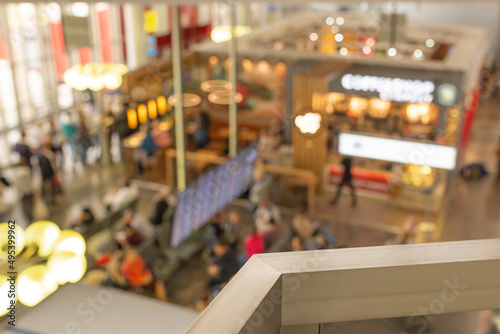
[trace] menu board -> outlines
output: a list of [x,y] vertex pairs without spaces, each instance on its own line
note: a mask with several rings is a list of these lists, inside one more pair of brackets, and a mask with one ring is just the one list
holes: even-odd
[[253,172],[258,154],[257,150],[253,145],[242,151],[234,158],[233,158],[202,176],[198,180],[183,191],[179,193],[177,206],[175,211],[171,243],[172,247],[176,247],[183,241],[209,221],[214,215],[225,207],[233,200],[238,197],[250,187],[252,180]]

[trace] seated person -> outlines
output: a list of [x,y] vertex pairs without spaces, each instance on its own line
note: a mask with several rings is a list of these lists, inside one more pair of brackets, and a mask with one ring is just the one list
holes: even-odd
[[95,216],[89,207],[84,207],[81,211],[79,216],[75,222],[73,223],[72,228],[80,233],[84,233],[90,229],[96,222]]
[[264,247],[265,251],[269,250],[272,246],[272,245],[276,243],[280,236],[280,230],[276,225],[276,224],[272,218],[269,222],[269,229],[263,234],[264,242]]
[[270,228],[269,225],[270,220],[273,219],[275,223],[279,226],[281,222],[281,216],[279,208],[274,204],[269,201],[270,200],[264,199],[266,200],[261,201],[254,215],[254,216],[258,231],[264,233]]
[[165,190],[161,190],[155,197],[155,204],[154,213],[153,215],[150,219],[151,224],[156,225],[161,225],[163,221],[163,217],[165,213],[168,209],[169,205],[168,201],[169,191]]
[[292,223],[293,233],[303,239],[307,239],[311,237],[314,233],[318,227],[314,223],[310,218],[303,207],[294,217]]
[[116,233],[115,238],[118,243],[121,247],[123,249],[125,249],[131,246],[135,247],[139,245],[143,240],[142,236],[133,228],[132,228],[130,224],[125,224],[123,228],[123,231],[120,231]]
[[137,213],[130,209],[126,209],[123,214],[123,219],[126,225],[131,225],[129,226],[138,232],[143,240],[153,236],[155,231],[154,227],[146,217],[139,213]]
[[156,279],[150,269],[146,265],[144,260],[134,247],[130,247],[125,252],[124,260],[121,265],[121,272],[129,286],[133,289],[132,290],[138,293],[154,296],[154,297],[163,301],[167,301],[167,296],[164,284]]
[[245,238],[244,242],[244,246],[246,258],[247,262],[251,257],[251,256],[255,254],[259,254],[264,252],[264,239],[262,235],[263,234],[258,233],[256,227],[252,225],[250,233]]
[[212,260],[208,268],[208,273],[210,277],[208,285],[209,285],[209,288],[220,288],[221,285],[227,282],[237,273],[239,269],[239,265],[236,252],[230,246],[229,242],[225,237],[220,237],[213,249],[215,256]]
[[106,206],[107,210],[111,212],[115,212],[125,208],[138,198],[139,194],[138,188],[130,183],[130,181],[126,181],[122,188],[114,188],[107,192],[103,200]]

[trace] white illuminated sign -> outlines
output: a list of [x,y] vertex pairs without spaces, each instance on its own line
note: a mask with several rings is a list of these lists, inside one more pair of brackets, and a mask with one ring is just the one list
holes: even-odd
[[435,86],[433,82],[429,81],[416,80],[396,78],[349,74],[345,74],[341,80],[341,84],[344,89],[349,90],[369,92],[378,92],[380,99],[398,102],[410,102],[412,103],[423,102],[432,103],[434,96]]
[[434,144],[430,143],[424,143],[388,138],[367,136],[350,133],[340,133],[339,138],[339,152],[343,155],[393,162],[417,165],[426,166],[449,170],[455,169],[457,151],[455,147]]
[[318,113],[308,113],[304,115],[300,115],[295,118],[295,124],[303,134],[314,134],[320,129],[321,125],[321,115]]

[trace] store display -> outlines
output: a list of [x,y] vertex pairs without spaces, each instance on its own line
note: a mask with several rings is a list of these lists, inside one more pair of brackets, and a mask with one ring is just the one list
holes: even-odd
[[434,185],[436,181],[436,171],[432,168],[428,166],[408,165],[403,166],[403,171],[400,176],[401,182],[404,184],[413,186],[418,187],[424,187],[428,188]]

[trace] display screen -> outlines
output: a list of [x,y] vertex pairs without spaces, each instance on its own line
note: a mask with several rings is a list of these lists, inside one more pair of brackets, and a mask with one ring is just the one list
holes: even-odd
[[183,241],[209,221],[214,215],[225,207],[233,200],[238,197],[250,187],[252,180],[253,172],[258,154],[256,148],[252,146],[242,151],[234,158],[221,165],[202,176],[198,180],[183,191],[179,193],[177,206],[175,212],[171,243],[172,247],[176,247]]
[[372,136],[363,135],[352,133],[339,133],[339,151],[342,155],[387,161],[408,164],[426,166],[449,170],[455,169],[457,152],[456,147],[420,142]]

